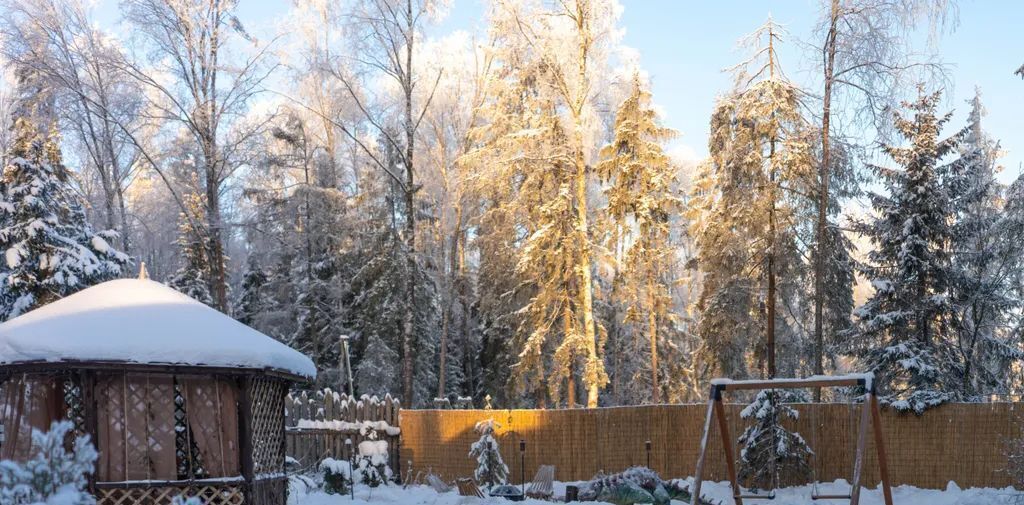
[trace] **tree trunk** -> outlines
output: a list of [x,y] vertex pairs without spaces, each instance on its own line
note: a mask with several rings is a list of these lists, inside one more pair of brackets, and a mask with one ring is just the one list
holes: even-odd
[[767,266],[767,334],[766,338],[767,372],[768,378],[775,378],[777,374],[776,363],[776,316],[777,294],[777,283],[775,267],[776,253],[776,196],[775,188],[776,176],[774,163],[775,149],[775,138],[770,139],[769,167],[770,175],[769,186],[770,190],[769,215],[769,236]]
[[[829,199],[830,167],[831,160],[830,151],[830,127],[834,66],[836,51],[837,26],[839,15],[839,0],[831,0],[830,26],[825,45],[825,57],[822,127],[822,161],[819,167],[818,217],[816,225],[816,250],[814,268],[814,373],[821,376],[824,372],[823,365],[824,356],[823,321],[824,304],[825,248],[827,233],[827,210]],[[821,388],[815,388],[814,399],[817,403],[821,401]]]
[[219,185],[215,181],[216,177],[209,175],[206,187],[208,236],[208,245],[207,250],[209,257],[210,278],[208,282],[211,286],[215,305],[221,312],[228,313],[229,308],[228,304],[226,287],[227,283],[225,268],[224,253],[221,232],[221,220],[219,204]]
[[585,162],[583,120],[583,106],[587,98],[588,89],[587,68],[588,64],[590,36],[587,31],[589,27],[587,21],[591,13],[587,12],[582,2],[577,2],[576,17],[577,28],[580,39],[578,50],[577,75],[578,96],[570,97],[574,124],[574,158],[576,173],[576,203],[577,219],[576,228],[580,249],[580,284],[581,306],[587,357],[584,378],[588,391],[587,408],[596,408],[598,404],[603,365],[597,349],[596,332],[593,310],[593,290],[591,257],[587,208],[587,168]]
[[415,186],[413,162],[415,129],[412,101],[413,90],[412,73],[412,64],[414,25],[412,0],[406,0],[406,39],[404,84],[406,149],[405,160],[405,204],[407,213],[405,227],[407,280],[406,278],[405,295],[408,309],[403,316],[403,353],[402,376],[402,394],[407,406],[413,406],[414,350],[414,322],[413,313],[416,309],[415,298],[416,271],[415,248],[415,218],[416,210],[414,206]]
[[652,393],[652,404],[658,404],[661,402],[659,374],[658,346],[657,317],[657,305],[654,292],[653,272],[649,272],[647,286],[648,296],[648,327],[651,363]]

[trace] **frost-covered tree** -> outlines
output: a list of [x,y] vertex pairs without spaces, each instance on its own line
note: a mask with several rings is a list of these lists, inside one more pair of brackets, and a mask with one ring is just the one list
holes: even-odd
[[204,238],[200,236],[189,213],[193,216],[201,216],[204,207],[202,194],[191,193],[185,196],[186,211],[181,213],[179,217],[179,235],[177,240],[181,261],[179,268],[168,280],[167,284],[171,287],[188,296],[207,305],[215,306],[208,286],[209,272],[209,258]]
[[752,483],[755,488],[772,489],[780,483],[806,480],[810,473],[809,459],[814,453],[799,433],[789,431],[781,424],[787,419],[797,421],[800,412],[786,403],[805,402],[809,399],[799,391],[768,389],[759,391],[752,403],[741,411],[741,418],[752,422],[739,437],[740,452],[738,476],[740,480]]
[[0,300],[0,318],[6,320],[95,284],[118,276],[129,261],[129,257],[113,248],[109,242],[117,239],[114,231],[94,232],[87,222],[80,199],[72,186],[71,175],[63,163],[58,136],[53,123],[43,125],[36,123],[47,116],[33,113],[35,107],[31,100],[25,100],[15,120],[13,145],[7,155],[8,163],[3,169],[0,202],[0,249],[5,253],[0,269],[0,283],[4,287]]
[[842,241],[835,220],[836,196],[832,183],[849,177],[848,164],[837,163],[833,156],[842,151],[835,146],[843,143],[837,134],[850,126],[871,128],[880,131],[886,130],[888,123],[882,112],[896,107],[911,83],[924,79],[935,80],[943,78],[944,66],[931,60],[927,54],[922,56],[911,35],[922,19],[930,21],[933,34],[943,24],[956,2],[946,0],[820,0],[820,15],[815,31],[819,43],[808,44],[815,61],[820,61],[821,90],[817,188],[813,193],[816,200],[816,216],[814,228],[813,285],[814,346],[812,356],[813,374],[824,374],[826,337],[829,323],[844,323],[842,313],[829,312],[836,302],[846,306],[846,295],[835,290],[837,279],[842,284],[844,258],[834,255],[839,250],[833,247]]
[[[782,309],[795,305],[802,281],[803,268],[798,241],[800,194],[805,193],[813,167],[809,137],[800,108],[800,91],[783,77],[774,48],[779,29],[771,20],[744,40],[754,46],[754,58],[737,67],[737,88],[719,100],[711,118],[710,157],[703,165],[696,182],[690,213],[692,217],[691,232],[697,247],[697,264],[703,274],[698,333],[702,345],[700,356],[708,373],[742,378],[754,365],[766,376],[776,376],[776,343],[787,346],[790,355],[798,347],[797,323]],[[785,370],[791,376],[796,370]]]
[[95,499],[87,489],[90,474],[94,471],[98,454],[87,436],[75,436],[69,451],[68,445],[73,427],[69,421],[57,421],[51,424],[49,431],[32,430],[32,457],[23,463],[5,460],[0,462],[0,503],[12,505],[52,504],[71,505],[94,505]]
[[[262,89],[263,83],[274,67],[268,63],[271,45],[264,44],[247,32],[236,14],[238,1],[207,2],[151,0],[127,0],[120,5],[126,19],[134,27],[140,49],[136,54],[143,56],[147,61],[136,61],[126,56],[116,60],[116,66],[144,89],[150,116],[162,120],[155,126],[168,129],[186,137],[196,152],[193,163],[188,168],[202,186],[203,220],[191,224],[205,241],[205,249],[209,259],[207,282],[214,307],[229,313],[229,299],[226,239],[223,200],[227,183],[245,163],[246,145],[264,125],[265,121],[247,121],[243,117],[248,111],[247,106]],[[159,144],[151,145],[137,140],[134,145],[152,170],[161,172]],[[180,199],[176,202],[188,213],[185,203]],[[118,123],[124,132],[130,129]]]
[[392,349],[374,332],[365,337],[367,343],[355,368],[354,380],[360,394],[381,396],[396,389],[400,362],[398,353]]
[[984,112],[979,90],[975,92],[968,118],[968,133],[959,149],[961,160],[947,176],[945,185],[951,199],[953,219],[949,244],[951,255],[951,279],[950,283],[951,325],[955,340],[955,365],[952,371],[954,378],[948,386],[963,401],[977,401],[987,394],[1008,392],[1009,369],[1023,358],[1019,337],[1013,329],[1021,302],[1018,280],[1024,248],[1015,229],[1013,216],[1005,210],[1006,188],[995,178],[1002,167],[997,164],[1000,154],[999,143],[989,137],[982,124]]
[[255,327],[257,322],[268,308],[268,301],[264,290],[268,281],[268,276],[254,256],[250,256],[247,262],[245,271],[243,275],[240,294],[234,306],[234,317],[244,324]]
[[651,95],[635,72],[630,94],[620,106],[616,115],[613,141],[601,150],[601,159],[596,168],[599,176],[609,185],[606,189],[610,249],[616,252],[616,264],[621,263],[621,279],[615,279],[621,286],[616,294],[622,297],[626,307],[624,324],[635,328],[640,335],[622,335],[622,338],[646,339],[648,360],[646,377],[639,374],[629,377],[630,382],[649,383],[649,399],[654,404],[662,400],[663,382],[672,378],[663,376],[659,356],[674,348],[674,322],[669,311],[671,300],[670,288],[673,259],[676,252],[671,241],[670,216],[680,211],[681,201],[674,193],[676,168],[663,150],[662,144],[675,136],[675,132],[661,125],[657,114],[651,105]]
[[46,78],[55,95],[56,117],[64,138],[64,151],[79,158],[78,177],[82,179],[81,189],[86,199],[94,204],[89,217],[96,227],[119,231],[117,247],[128,253],[131,237],[126,194],[137,173],[133,170],[139,154],[131,138],[140,133],[144,116],[141,107],[143,100],[139,86],[114,63],[123,53],[118,41],[93,22],[92,3],[73,0],[42,0],[37,2],[4,1],[0,10],[5,12],[0,25],[6,42],[0,50],[9,62],[34,69]]
[[500,453],[500,449],[495,436],[495,431],[500,425],[492,419],[488,419],[475,424],[474,431],[480,434],[480,438],[472,444],[468,456],[476,459],[477,466],[474,472],[474,477],[477,482],[484,485],[488,488],[506,483],[509,476],[509,471]]
[[[545,200],[544,212],[550,220],[563,215],[570,221],[538,227],[531,238],[550,246],[559,242],[555,237],[558,228],[567,227],[566,234],[576,234],[571,242],[561,242],[565,254],[550,265],[559,267],[558,261],[571,261],[572,265],[564,269],[571,277],[547,276],[547,282],[563,283],[562,291],[572,290],[572,303],[558,303],[558,296],[537,302],[554,302],[542,310],[548,311],[548,323],[534,326],[532,338],[522,353],[535,355],[546,336],[556,328],[562,328],[562,335],[553,358],[557,375],[550,382],[568,381],[566,386],[574,387],[574,376],[579,375],[587,391],[587,406],[597,407],[601,388],[608,382],[600,350],[604,337],[595,316],[594,247],[589,214],[594,206],[588,193],[590,169],[595,154],[596,104],[594,89],[606,72],[610,52],[620,35],[616,27],[621,8],[615,0],[575,0],[543,5],[512,0],[499,0],[492,3],[491,16],[492,31],[500,36],[509,52],[501,58],[534,72],[536,90],[545,103],[539,110],[560,120],[558,150],[541,158],[553,161],[544,169],[558,174],[557,198]],[[518,132],[520,141],[525,141],[540,130]],[[561,326],[550,325],[553,317],[561,317]],[[536,247],[525,246],[525,252],[540,252]],[[551,130],[543,120],[537,126]]]
[[881,400],[900,410],[911,410],[917,413],[955,398],[950,389],[951,362],[954,358],[950,320],[953,306],[950,299],[952,275],[948,245],[953,236],[951,194],[944,182],[946,175],[962,170],[962,157],[945,165],[942,161],[955,152],[968,130],[964,129],[947,138],[940,138],[941,127],[951,118],[949,114],[939,117],[935,111],[941,93],[925,93],[922,85],[917,100],[903,104],[913,117],[896,112],[893,119],[896,130],[909,144],[905,147],[884,144],[883,151],[896,164],[896,168],[871,166],[884,182],[889,194],[870,193],[876,217],[858,226],[874,246],[862,270],[876,291],[857,311],[856,335],[851,343],[855,353],[863,362],[865,368],[875,374]]

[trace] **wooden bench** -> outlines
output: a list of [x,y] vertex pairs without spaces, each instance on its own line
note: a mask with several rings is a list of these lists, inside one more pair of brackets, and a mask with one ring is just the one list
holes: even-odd
[[478,486],[475,480],[468,478],[461,478],[456,480],[456,483],[460,496],[468,496],[472,497],[485,498],[485,496]]
[[552,499],[553,495],[553,484],[555,473],[555,467],[552,465],[542,465],[539,468],[533,480],[529,485],[526,491],[526,496],[530,498],[546,500]]

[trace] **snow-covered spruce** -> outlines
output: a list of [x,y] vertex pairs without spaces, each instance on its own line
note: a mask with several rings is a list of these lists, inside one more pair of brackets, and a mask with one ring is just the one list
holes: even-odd
[[952,274],[948,244],[953,237],[950,187],[945,184],[949,174],[959,172],[964,161],[958,158],[947,165],[940,164],[947,156],[953,154],[966,134],[964,129],[945,139],[939,139],[940,131],[951,115],[935,116],[940,93],[927,94],[921,87],[917,101],[902,104],[913,116],[909,118],[898,112],[894,114],[896,132],[910,143],[906,148],[886,144],[882,149],[900,168],[896,170],[877,166],[872,168],[886,183],[888,194],[873,193],[869,195],[877,217],[858,225],[858,230],[867,236],[875,247],[869,254],[863,272],[875,289],[871,297],[855,311],[858,326],[850,339],[854,353],[874,373],[881,400],[899,410],[918,413],[956,398],[952,385],[956,348],[948,323],[953,313],[950,298]]
[[62,160],[57,132],[48,125],[37,125],[29,117],[19,117],[15,120],[13,145],[5,157],[9,160],[3,170],[0,199],[0,250],[4,253],[0,266],[0,320],[6,320],[95,284],[119,276],[129,257],[113,248],[110,243],[117,236],[112,232],[94,232],[86,219],[82,202],[71,185],[70,175]]
[[205,202],[203,196],[195,191],[185,196],[184,200],[185,210],[179,214],[179,234],[177,242],[182,260],[182,264],[167,282],[168,285],[193,299],[213,307],[214,301],[209,287],[210,271],[209,255],[207,250],[206,239],[202,234],[202,228],[195,225],[205,219]]
[[5,460],[0,461],[0,503],[7,505],[51,504],[56,505],[93,505],[96,501],[86,489],[89,474],[93,472],[97,454],[88,436],[77,436],[70,451],[64,447],[73,426],[67,421],[53,422],[48,432],[32,431],[32,457],[23,463]]
[[480,434],[480,439],[472,444],[468,456],[476,458],[477,466],[474,472],[474,477],[478,483],[488,488],[507,483],[509,471],[500,453],[499,446],[495,437],[495,429],[500,426],[493,418],[477,422],[473,430]]
[[773,489],[780,483],[804,481],[810,473],[809,459],[814,453],[799,433],[791,432],[782,425],[785,419],[797,420],[799,411],[784,403],[807,401],[806,394],[801,390],[778,389],[766,389],[758,392],[754,400],[741,411],[741,418],[753,422],[744,431],[738,440],[740,451],[738,476],[741,482],[750,482],[754,488]]

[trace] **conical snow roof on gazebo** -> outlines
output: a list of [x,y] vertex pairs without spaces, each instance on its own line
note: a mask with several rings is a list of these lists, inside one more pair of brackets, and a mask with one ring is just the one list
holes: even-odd
[[99,284],[0,324],[0,366],[32,363],[127,364],[251,369],[273,371],[308,379],[315,378],[315,367],[308,357],[212,308],[160,283],[146,279],[120,279]]

